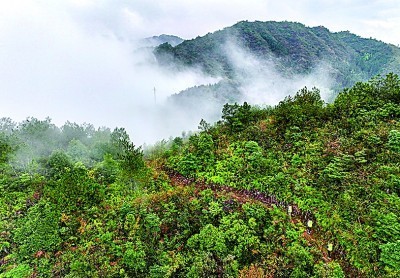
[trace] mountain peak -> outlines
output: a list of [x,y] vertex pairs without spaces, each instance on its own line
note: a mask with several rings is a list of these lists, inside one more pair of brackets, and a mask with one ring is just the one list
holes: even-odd
[[161,34],[161,35],[144,38],[141,42],[142,43],[144,47],[156,47],[164,43],[168,43],[172,46],[175,46],[183,42],[185,40],[177,36],[164,34]]
[[400,73],[399,59],[400,55],[400,48],[372,39],[363,38],[349,32],[340,32],[336,33],[330,32],[325,26],[308,27],[301,23],[285,21],[280,22],[274,21],[241,21],[231,26],[223,29],[194,39],[184,41],[178,45],[171,47],[160,47],[155,49],[156,56],[161,64],[167,62],[168,66],[172,62],[179,65],[200,67],[208,74],[232,78],[234,70],[230,61],[230,53],[226,51],[226,42],[233,42],[257,59],[264,60],[272,57],[276,58],[277,66],[283,74],[304,74],[316,69],[321,62],[329,64],[332,70],[331,76],[335,81],[336,90],[352,86],[356,81],[367,80],[376,75],[384,75],[390,71]]

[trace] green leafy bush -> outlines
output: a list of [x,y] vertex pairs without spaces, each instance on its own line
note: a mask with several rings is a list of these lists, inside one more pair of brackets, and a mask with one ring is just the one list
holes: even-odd
[[60,211],[53,205],[46,202],[40,202],[28,210],[27,215],[19,220],[13,232],[13,238],[18,246],[18,254],[21,258],[28,259],[33,257],[38,252],[54,252],[58,250],[62,241],[59,232]]

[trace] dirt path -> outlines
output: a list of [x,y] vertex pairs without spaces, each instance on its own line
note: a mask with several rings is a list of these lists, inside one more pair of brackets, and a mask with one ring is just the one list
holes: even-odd
[[[208,184],[196,181],[194,179],[188,178],[175,171],[167,170],[166,172],[170,179],[172,184],[176,186],[187,186],[191,185],[197,188],[202,190],[206,189],[210,189],[216,193],[221,193],[225,194],[229,193],[235,199],[241,203],[244,203],[252,201],[257,201],[269,207],[275,206],[280,208],[284,210],[293,218],[302,221],[307,228],[307,221],[312,221],[312,226],[316,227],[316,220],[314,215],[309,211],[304,211],[300,210],[296,204],[291,204],[283,201],[279,201],[275,196],[266,194],[257,190],[237,189],[228,186],[212,184]],[[308,232],[312,233],[313,228],[311,226]]]
[[[297,205],[278,200],[275,196],[269,195],[256,190],[238,189],[224,185],[208,184],[188,178],[173,170],[169,169],[165,170],[171,181],[172,185],[177,186],[194,186],[196,189],[201,190],[210,189],[217,195],[225,195],[227,194],[240,203],[244,203],[257,201],[271,208],[275,206],[287,211],[285,212],[290,215],[292,222],[300,221],[307,227],[307,231],[304,232],[303,237],[312,245],[316,246],[320,251],[325,262],[329,262],[333,260],[340,262],[344,271],[351,277],[359,277],[360,273],[346,260],[346,253],[342,247],[337,244],[330,253],[327,249],[327,242],[320,229],[313,213],[309,211],[303,211],[299,209]],[[312,226],[309,227],[310,221],[312,221]]]

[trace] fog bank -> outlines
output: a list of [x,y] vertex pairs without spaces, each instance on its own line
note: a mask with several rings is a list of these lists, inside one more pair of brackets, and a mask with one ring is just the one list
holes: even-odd
[[[96,126],[125,127],[131,135],[133,141],[137,144],[154,141],[170,135],[166,130],[174,131],[182,128],[173,126],[169,127],[158,121],[160,117],[153,117],[157,112],[157,105],[162,104],[169,95],[193,86],[216,82],[213,78],[206,77],[197,70],[191,69],[178,72],[171,72],[158,67],[155,62],[150,49],[141,48],[135,43],[141,39],[141,33],[130,30],[115,32],[105,26],[87,24],[75,19],[68,13],[47,9],[32,5],[31,15],[27,16],[28,10],[21,10],[19,17],[3,19],[0,31],[0,117],[10,117],[15,121],[21,121],[30,116],[43,119],[49,116],[58,127],[68,121],[80,123],[87,122]],[[167,119],[175,116],[171,114],[161,117]],[[156,101],[154,95],[154,88],[156,88]]]
[[222,79],[208,77],[198,69],[189,69],[177,71],[161,68],[156,63],[150,48],[142,48],[137,44],[145,34],[146,25],[152,22],[143,20],[135,10],[121,4],[115,5],[107,2],[102,5],[96,5],[91,1],[68,1],[61,4],[39,2],[17,1],[6,5],[0,13],[0,98],[0,117],[10,117],[15,121],[21,121],[29,117],[44,119],[49,116],[58,127],[68,121],[79,123],[91,123],[96,126],[125,127],[135,144],[152,143],[161,139],[180,135],[182,131],[195,130],[202,117],[210,122],[218,120],[224,99],[241,102],[246,101],[255,104],[275,104],[288,94],[293,94],[304,86],[316,86],[322,89],[323,97],[327,99],[330,81],[327,67],[321,62],[313,73],[303,76],[284,77],[275,67],[273,58],[260,60],[231,43],[224,46],[230,61],[238,77],[240,95],[228,96],[236,90],[221,88],[219,92],[210,92],[206,98],[199,94],[178,102],[167,101],[168,97],[193,86],[213,84]]

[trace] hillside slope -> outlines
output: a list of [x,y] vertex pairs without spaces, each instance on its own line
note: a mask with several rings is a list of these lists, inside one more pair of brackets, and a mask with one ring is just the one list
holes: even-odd
[[167,43],[161,45],[154,51],[160,64],[168,65],[172,63],[182,66],[193,66],[200,67],[207,73],[232,79],[236,79],[238,74],[232,61],[231,52],[231,46],[242,48],[257,59],[264,60],[272,59],[275,66],[282,74],[287,75],[309,73],[323,62],[329,69],[329,73],[335,81],[332,89],[336,91],[353,85],[356,81],[367,80],[378,74],[384,75],[390,72],[400,73],[400,49],[396,46],[387,44],[373,39],[366,39],[347,32],[333,33],[321,26],[311,28],[299,23],[287,22],[253,22],[243,21],[232,26],[191,40],[187,40],[173,47]]
[[[383,79],[374,79],[367,83],[358,83],[353,87],[340,93],[332,104],[326,105],[321,100],[318,90],[301,90],[293,97],[288,97],[273,108],[262,109],[245,104],[224,105],[221,121],[213,127],[203,121],[200,126],[201,132],[188,138],[184,144],[181,139],[174,142],[163,161],[169,168],[213,189],[230,192],[240,192],[232,195],[235,200],[240,199],[240,194],[245,194],[266,204],[277,199],[276,206],[291,213],[298,209],[312,214],[302,223],[295,221],[297,226],[309,230],[311,237],[305,234],[293,234],[290,227],[283,228],[283,233],[270,243],[271,234],[264,234],[269,247],[268,251],[256,250],[264,254],[252,262],[257,266],[256,270],[272,277],[395,277],[399,275],[400,259],[400,81],[397,75],[389,75]],[[280,259],[280,254],[285,254],[283,263]],[[232,254],[228,250],[225,255]]]
[[301,90],[293,97],[287,97],[275,107],[262,109],[245,104],[224,105],[221,121],[214,125],[201,121],[198,134],[161,142],[143,155],[142,150],[133,145],[124,129],[96,129],[89,124],[79,125],[68,122],[59,129],[48,120],[30,118],[18,124],[7,118],[0,119],[0,278],[21,277],[298,277],[400,277],[400,78],[392,73],[386,77],[362,83],[340,93],[332,104],[326,105],[321,99],[318,90]]

